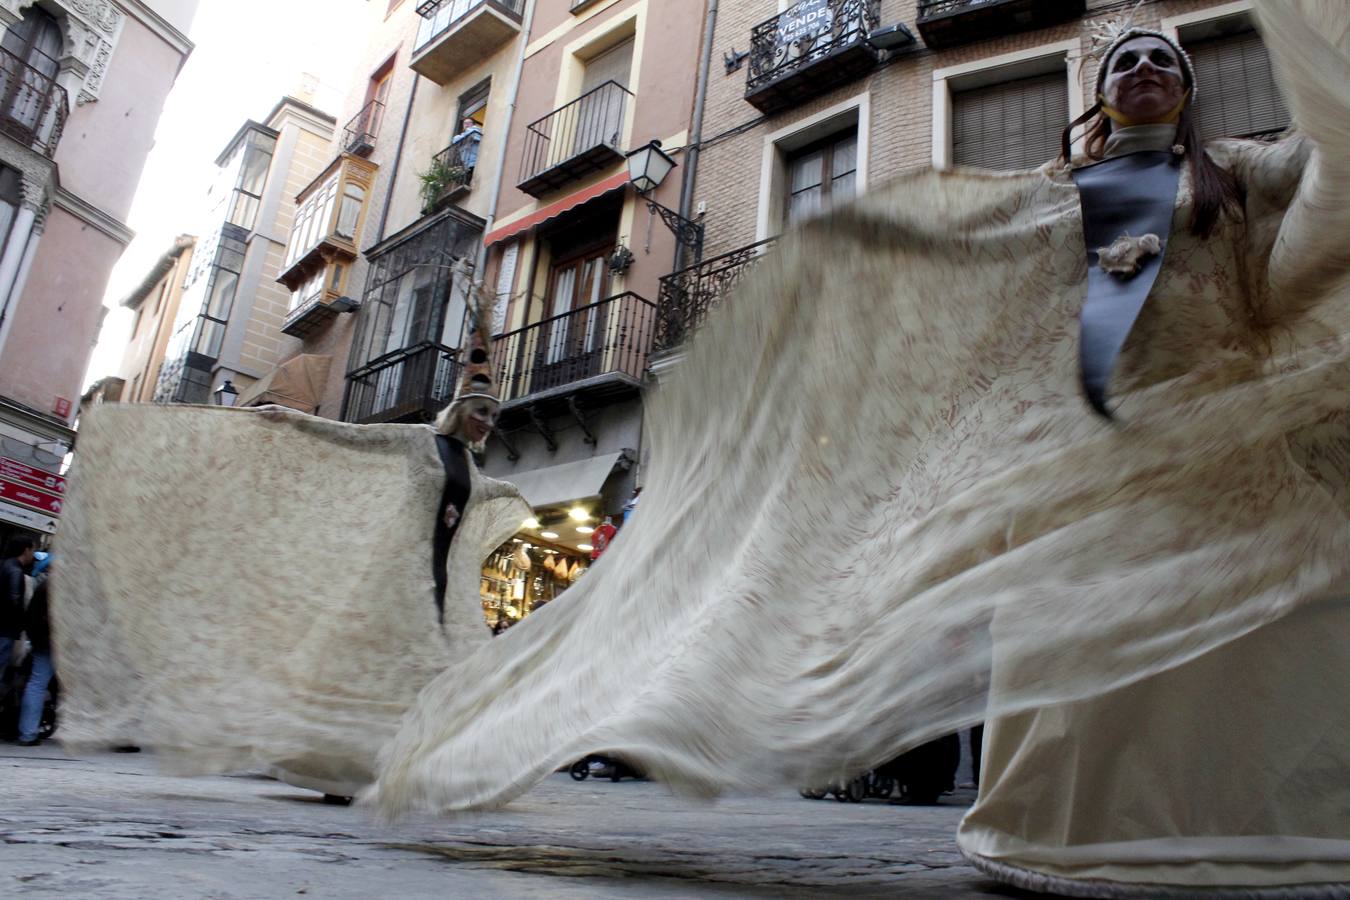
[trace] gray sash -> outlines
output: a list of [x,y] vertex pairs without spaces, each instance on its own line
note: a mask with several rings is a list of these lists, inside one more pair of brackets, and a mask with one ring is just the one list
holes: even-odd
[[1093,409],[1108,419],[1112,417],[1105,400],[1115,362],[1152,288],[1163,261],[1163,251],[1143,258],[1134,274],[1113,274],[1100,267],[1099,251],[1124,236],[1157,235],[1165,252],[1171,227],[1180,175],[1179,158],[1166,151],[1146,151],[1129,154],[1072,171],[1079,192],[1089,267],[1087,293],[1081,315],[1080,370],[1084,392]]

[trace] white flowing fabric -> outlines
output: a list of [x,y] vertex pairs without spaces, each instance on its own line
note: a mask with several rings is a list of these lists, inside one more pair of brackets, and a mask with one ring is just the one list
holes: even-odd
[[422,425],[352,426],[273,407],[258,410],[107,404],[84,412],[70,494],[60,533],[52,606],[56,657],[62,683],[62,743],[73,747],[135,744],[156,749],[178,772],[197,773],[264,767],[301,786],[349,796],[372,781],[377,752],[424,684],[491,638],[478,599],[481,560],[516,530],[529,509],[511,486],[482,477],[470,461],[471,497],[450,550],[444,626],[438,628],[432,573],[432,536],[445,477],[432,430]]
[[[1077,387],[1077,314],[1084,298],[1085,260],[1077,193],[1063,165],[1026,173],[922,173],[820,218],[786,239],[745,290],[713,316],[648,414],[654,452],[640,509],[603,559],[566,595],[428,686],[383,755],[379,782],[365,796],[387,812],[488,808],[508,802],[558,766],[589,752],[614,752],[684,792],[711,795],[727,787],[818,784],[865,769],[925,739],[973,722],[1104,695],[1227,647],[1252,646],[1276,655],[1253,664],[1278,667],[1284,644],[1260,639],[1286,617],[1350,593],[1350,249],[1350,146],[1345,31],[1348,3],[1269,1],[1257,6],[1303,134],[1274,143],[1218,142],[1209,151],[1246,189],[1245,214],[1202,241],[1187,231],[1192,195],[1185,177],[1161,276],[1119,362],[1114,389],[1120,421],[1110,425],[1089,412]],[[1280,697],[1294,728],[1350,689],[1333,668],[1330,683]],[[1282,808],[1312,803],[1327,821],[1327,796],[1304,782],[1274,800]],[[1346,780],[1350,745],[1339,743],[1327,770]],[[1192,684],[1194,704],[1210,702],[1203,680]],[[1334,873],[1350,881],[1339,839]]]

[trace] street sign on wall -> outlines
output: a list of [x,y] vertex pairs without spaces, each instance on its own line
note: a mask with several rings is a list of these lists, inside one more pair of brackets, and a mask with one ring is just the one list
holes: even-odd
[[60,476],[34,467],[8,457],[0,456],[0,479],[60,495],[64,494],[66,487],[66,480]]
[[0,520],[49,534],[56,533],[58,521],[55,517],[0,501]]
[[56,495],[5,480],[0,480],[0,500],[29,507],[52,516],[59,516],[63,506],[63,499]]

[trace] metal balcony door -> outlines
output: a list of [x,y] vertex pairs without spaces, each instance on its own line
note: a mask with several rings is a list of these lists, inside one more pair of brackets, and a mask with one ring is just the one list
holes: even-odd
[[42,124],[50,103],[59,66],[58,60],[63,42],[60,28],[53,16],[39,8],[30,6],[21,21],[6,31],[1,45],[12,57],[3,60],[3,84],[0,96],[0,116],[35,137],[41,137]]
[[551,280],[550,321],[545,329],[533,390],[544,390],[581,380],[597,373],[602,362],[607,306],[594,305],[609,295],[610,278],[606,260],[613,248],[607,248],[555,265]]
[[578,155],[598,146],[620,147],[627,94],[613,86],[603,87],[610,81],[626,89],[631,79],[634,39],[630,38],[587,62],[582,85],[582,102],[578,104],[572,153]]

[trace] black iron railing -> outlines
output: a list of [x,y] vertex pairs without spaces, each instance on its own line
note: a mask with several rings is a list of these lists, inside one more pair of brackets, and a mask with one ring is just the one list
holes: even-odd
[[456,350],[439,344],[423,343],[388,354],[348,374],[345,419],[350,422],[361,423],[393,421],[428,421],[453,397],[458,376],[459,366]]
[[0,49],[0,132],[26,145],[49,158],[54,156],[69,114],[68,94],[54,79],[7,50]]
[[343,148],[348,152],[363,157],[367,156],[373,151],[383,118],[385,108],[383,103],[372,100],[347,124],[344,130]]
[[1085,0],[975,0],[918,0],[915,24],[927,44],[933,48],[943,48],[1048,26],[1080,17],[1086,9]]
[[433,156],[430,168],[422,177],[423,214],[429,214],[442,208],[445,204],[460,196],[471,184],[475,166],[478,148],[476,142],[471,148],[466,141],[447,147]]
[[521,19],[524,0],[428,0],[417,7],[417,13],[423,18],[415,44],[416,52],[426,45],[454,27],[472,12],[480,7],[489,6],[518,21]]
[[656,306],[636,293],[626,292],[499,336],[494,340],[494,360],[505,401],[556,391],[602,376],[619,374],[639,380],[645,371],[656,317]]
[[520,188],[531,193],[555,188],[571,179],[604,166],[623,155],[622,146],[624,124],[632,94],[616,81],[607,81],[578,98],[527,126],[520,179]]
[[718,306],[744,276],[754,268],[771,248],[777,238],[769,238],[691,266],[662,278],[657,307],[657,319],[652,348],[653,352],[669,350],[679,345],[701,324],[711,310]]
[[752,28],[747,93],[753,93],[773,82],[811,66],[849,47],[864,42],[869,31],[880,25],[880,0],[803,0],[782,13]]

